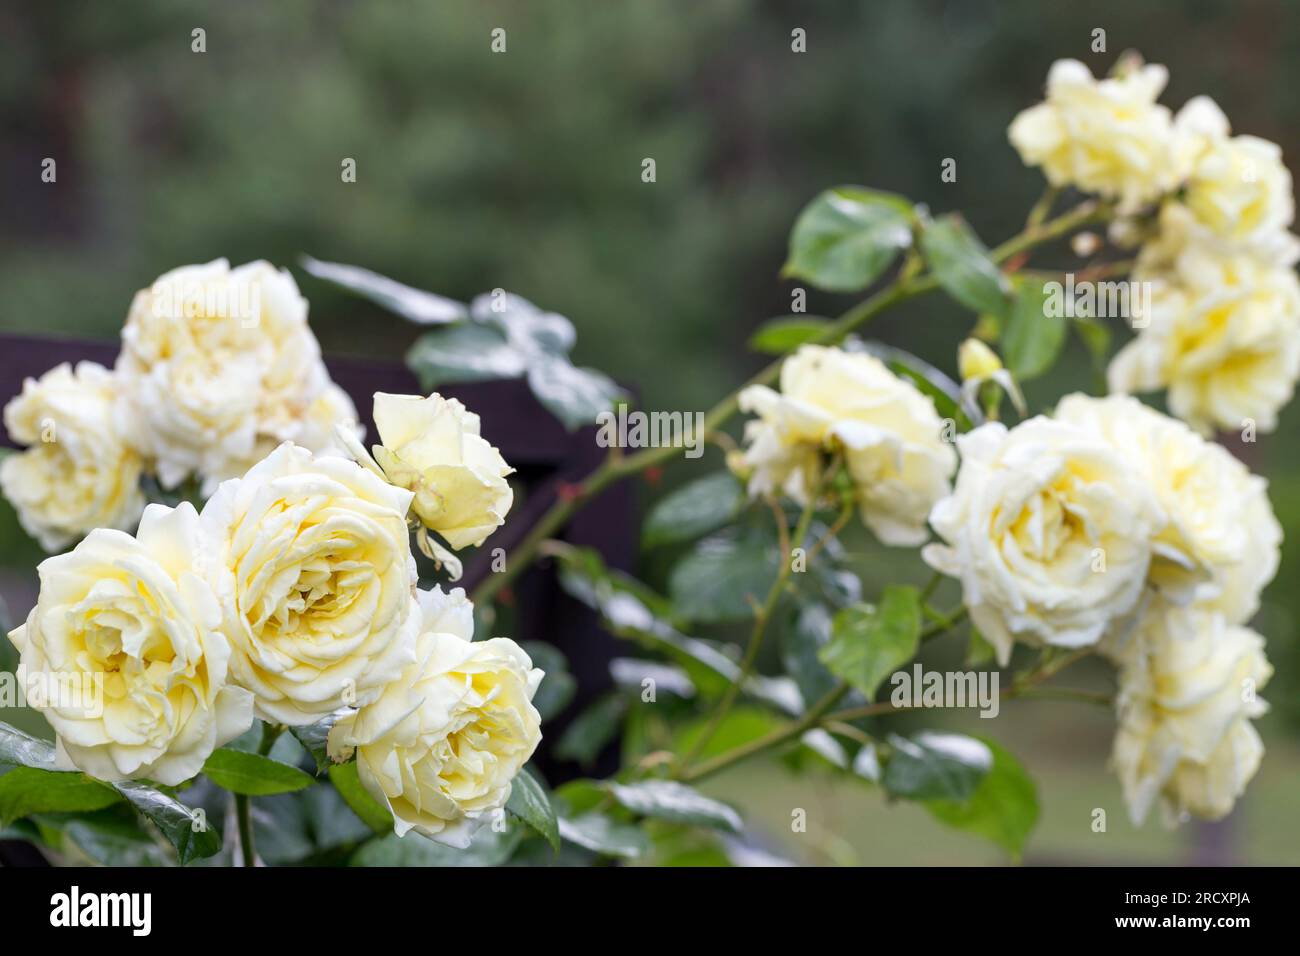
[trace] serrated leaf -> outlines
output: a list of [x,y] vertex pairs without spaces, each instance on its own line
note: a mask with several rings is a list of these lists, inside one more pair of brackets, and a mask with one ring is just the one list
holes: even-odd
[[988,746],[975,738],[963,735],[925,731],[908,738],[892,735],[888,738],[893,752],[884,768],[882,782],[887,791],[894,796],[917,800],[942,799],[964,801],[972,795],[992,766],[993,754]]
[[693,788],[679,782],[664,780],[647,780],[635,783],[623,784],[612,782],[606,784],[608,790],[622,806],[640,816],[739,832],[743,825],[740,816],[729,806],[702,794]]
[[202,771],[208,778],[222,788],[235,793],[250,796],[266,796],[300,790],[311,785],[314,779],[308,774],[297,768],[260,755],[223,747],[215,750],[204,764]]
[[1005,315],[1010,306],[1010,284],[991,259],[987,249],[961,217],[951,213],[926,225],[921,234],[920,245],[925,261],[939,283],[954,299],[977,312]]
[[748,345],[751,349],[764,354],[779,355],[794,351],[802,345],[814,340],[826,332],[831,323],[828,319],[812,316],[792,315],[768,320],[749,338]]
[[915,587],[892,585],[886,587],[877,605],[857,605],[841,610],[833,618],[831,639],[820,652],[820,658],[832,673],[851,684],[871,700],[879,684],[899,667],[915,656],[919,641],[921,618],[919,595]]
[[544,671],[545,675],[533,698],[533,705],[538,711],[542,721],[547,722],[565,710],[572,700],[577,688],[576,680],[570,671],[564,655],[554,645],[540,641],[526,641],[520,644],[533,661],[534,666]]
[[554,754],[560,759],[574,761],[585,766],[590,766],[601,752],[616,736],[620,728],[620,722],[627,707],[627,697],[623,694],[614,692],[602,696],[570,722],[555,745]]
[[1019,285],[1002,340],[1005,363],[1014,377],[1021,381],[1027,381],[1045,373],[1054,365],[1063,348],[1067,330],[1066,320],[1060,310],[1048,308],[1047,296],[1042,283],[1034,280],[1026,280]]
[[347,864],[358,867],[487,867],[498,866],[508,861],[522,839],[524,828],[511,826],[499,831],[487,824],[476,831],[468,848],[460,849],[444,845],[415,834],[400,838],[393,834],[369,841],[357,850]]
[[558,853],[560,840],[556,815],[545,788],[526,766],[513,780],[511,793],[506,805],[507,811],[527,824],[547,840],[554,850]]
[[80,773],[52,771],[19,765],[0,776],[0,826],[6,826],[17,819],[42,813],[87,812],[102,809],[120,800],[122,796],[111,786]]
[[965,800],[931,800],[924,803],[929,812],[947,825],[986,837],[1018,858],[1039,817],[1039,805],[1036,785],[1018,761],[1000,745],[986,738],[978,738],[992,753],[992,764],[974,790]]
[[782,271],[783,276],[804,279],[816,287],[836,292],[854,292],[865,288],[887,268],[900,251],[911,244],[913,211],[910,203],[899,196],[852,186],[844,186],[828,190],[816,197],[799,215],[791,233],[788,259]]
[[50,742],[38,739],[4,722],[0,722],[0,765],[7,764],[52,771],[60,769],[57,764],[54,745]]
[[330,781],[354,813],[373,830],[377,833],[385,833],[393,830],[392,816],[388,809],[377,802],[364,787],[360,780],[356,763],[355,761],[344,764],[334,764],[328,769]]
[[795,681],[806,705],[821,699],[835,685],[835,678],[822,662],[819,655],[823,647],[830,641],[834,614],[830,608],[820,603],[807,603],[794,609],[792,620],[781,634],[781,657],[784,669]]
[[327,751],[328,734],[340,716],[348,712],[351,708],[340,708],[340,709],[311,724],[289,728],[292,735],[313,758],[318,776],[326,771],[332,762]]
[[617,822],[600,813],[590,812],[571,818],[560,818],[559,831],[563,840],[601,855],[629,859],[635,859],[649,853],[650,843],[646,835],[639,826]]
[[735,477],[728,472],[721,471],[694,480],[673,491],[656,504],[647,516],[643,530],[643,545],[647,548],[693,540],[726,524],[739,513],[745,502],[744,490]]
[[406,364],[415,374],[425,390],[432,390],[442,385],[489,380],[516,378],[522,376],[527,368],[524,355],[514,348],[497,329],[482,324],[470,323],[450,326],[429,332],[417,339],[406,354]]
[[566,357],[538,353],[529,358],[527,376],[529,387],[538,400],[571,431],[590,425],[595,425],[598,414],[611,410],[616,400],[623,395],[622,389],[607,376],[597,370],[577,367],[571,364]]
[[136,809],[155,824],[176,850],[179,862],[183,865],[196,859],[214,856],[221,849],[221,838],[216,828],[193,810],[175,798],[146,784],[136,783],[122,783],[114,786]]
[[319,261],[309,256],[302,256],[302,265],[307,272],[344,290],[367,299],[412,322],[422,325],[446,324],[464,320],[468,314],[466,306],[457,301],[406,285],[364,268],[345,264]]
[[779,556],[775,542],[757,533],[738,534],[721,533],[702,540],[676,564],[669,576],[669,591],[675,612],[686,620],[707,623],[720,623],[751,619],[756,606],[763,602],[777,577]]

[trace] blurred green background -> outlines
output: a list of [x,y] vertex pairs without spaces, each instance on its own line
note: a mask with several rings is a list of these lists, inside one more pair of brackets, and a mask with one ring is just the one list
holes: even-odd
[[[416,330],[301,273],[299,255],[355,263],[455,298],[502,286],[572,318],[580,333],[575,358],[637,386],[649,408],[705,409],[761,364],[743,343],[764,318],[789,312],[792,286],[777,279],[789,228],[800,207],[825,186],[856,182],[902,193],[938,212],[960,208],[990,244],[1016,232],[1043,183],[1005,143],[1009,119],[1037,99],[1051,61],[1076,56],[1101,73],[1128,47],[1170,67],[1169,106],[1205,92],[1221,103],[1237,130],[1276,140],[1293,163],[1300,149],[1300,19],[1290,4],[1196,0],[1163,3],[825,2],[437,2],[121,0],[0,5],[0,303],[5,330],[115,337],[133,293],[173,266],[224,256],[237,263],[261,257],[295,269],[326,351],[398,356]],[[953,725],[1004,739],[1040,779],[1046,811],[1027,858],[1044,862],[1300,862],[1300,742],[1299,591],[1286,585],[1300,561],[1300,456],[1294,444],[1300,410],[1293,404],[1276,433],[1248,448],[1251,465],[1270,478],[1273,503],[1288,530],[1285,560],[1258,622],[1278,673],[1266,694],[1275,710],[1261,725],[1270,752],[1246,799],[1230,821],[1165,832],[1154,819],[1138,832],[1124,823],[1118,785],[1104,769],[1112,718],[1080,704],[1009,703],[997,722],[953,718]],[[712,784],[714,791],[739,801],[782,851],[802,861],[983,862],[1001,858],[972,838],[946,831],[915,807],[887,807],[875,791],[750,765]],[[950,372],[970,315],[932,296],[881,318],[869,334],[909,349]],[[2,587],[16,606],[30,599],[36,551],[5,506],[0,521]],[[1059,372],[1029,392],[1038,405],[1091,380],[1077,342]],[[860,540],[868,593],[899,568],[900,556]],[[835,315],[851,300],[812,293],[809,312]],[[810,834],[789,836],[791,805],[810,807]],[[699,472],[689,464],[674,466],[646,497]],[[1090,808],[1109,808],[1110,833],[1090,833]],[[57,184],[39,182],[44,157],[57,159]],[[356,159],[357,182],[340,181],[342,159]],[[940,163],[957,159],[957,182],[941,182]],[[205,29],[207,53],[191,52],[191,30]],[[806,30],[807,53],[791,52],[792,29]],[[506,53],[492,53],[490,32],[506,29]],[[1106,30],[1107,53],[1090,52],[1095,28]],[[657,182],[640,180],[645,157],[656,159]]]

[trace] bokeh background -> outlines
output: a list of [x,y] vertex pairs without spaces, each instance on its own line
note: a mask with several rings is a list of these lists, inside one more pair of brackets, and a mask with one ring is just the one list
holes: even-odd
[[[1170,68],[1169,106],[1205,92],[1221,103],[1236,129],[1279,142],[1293,166],[1300,155],[1300,18],[1291,4],[1202,0],[1068,4],[924,0],[865,2],[491,2],[184,0],[2,2],[0,19],[0,328],[43,334],[116,337],[133,293],[172,266],[225,256],[237,263],[261,257],[294,268],[326,352],[398,356],[416,331],[302,273],[300,255],[359,264],[458,299],[501,286],[572,318],[580,333],[574,358],[634,385],[649,408],[704,410],[762,363],[744,344],[764,318],[789,312],[791,285],[778,279],[789,227],[802,205],[825,186],[853,182],[900,192],[938,212],[960,208],[990,245],[1017,231],[1043,183],[1008,147],[1004,130],[1015,112],[1037,100],[1051,61],[1072,55],[1102,73],[1129,47]],[[1107,711],[1081,704],[1009,702],[995,722],[955,714],[946,723],[1005,741],[1039,779],[1044,813],[1026,859],[1040,863],[1300,863],[1300,665],[1296,629],[1300,590],[1288,585],[1300,563],[1300,402],[1244,455],[1270,479],[1272,501],[1288,532],[1284,563],[1257,622],[1277,670],[1262,731],[1269,749],[1262,770],[1233,818],[1216,825],[1130,827],[1106,759],[1113,724]],[[946,831],[915,806],[888,806],[873,788],[751,763],[711,784],[713,792],[741,803],[779,851],[799,861],[881,863],[1000,862],[1001,854],[971,837]],[[909,349],[950,372],[971,316],[934,295],[879,319],[869,334]],[[40,554],[0,504],[0,589],[20,606]],[[850,541],[872,592],[880,582],[921,570],[865,538]],[[1077,342],[1056,375],[1029,392],[1038,404],[1093,381]],[[645,502],[706,466],[684,462],[639,490]],[[810,312],[835,315],[852,300],[812,293]],[[789,835],[789,806],[809,809],[809,834]],[[43,158],[57,159],[57,184],[40,183]],[[1091,810],[1108,809],[1108,832],[1092,833]],[[506,29],[507,52],[491,53],[490,32]],[[343,158],[356,159],[357,182],[340,182]],[[940,163],[957,159],[957,182],[941,182]],[[206,30],[207,53],[191,52],[193,28]],[[791,52],[793,28],[806,30],[807,53]],[[641,182],[643,158],[656,159],[657,182]],[[1095,28],[1106,30],[1107,53],[1090,51]],[[652,559],[641,571],[660,583],[664,567]]]

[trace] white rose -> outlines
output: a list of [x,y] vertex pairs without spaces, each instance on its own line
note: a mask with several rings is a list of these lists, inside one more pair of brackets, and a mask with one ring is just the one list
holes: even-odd
[[840,451],[853,482],[861,518],[884,544],[917,545],[926,539],[925,520],[932,505],[947,493],[957,457],[952,446],[943,439],[944,425],[931,399],[894,374],[872,355],[806,344],[782,364],[779,393],[765,386],[752,386],[739,393],[740,408],[759,416],[746,425],[747,450],[733,465],[747,477],[750,494],[783,493],[803,505],[822,480],[826,452]]
[[1170,110],[1155,103],[1168,80],[1164,66],[1145,65],[1098,82],[1085,65],[1073,59],[1054,62],[1048,76],[1046,101],[1019,113],[1009,128],[1009,139],[1027,165],[1040,166],[1049,182],[1056,186],[1071,186],[1119,201],[1121,211],[1133,210],[1176,188],[1185,175],[1186,151],[1175,132]]
[[139,483],[143,464],[140,456],[126,444],[114,424],[115,384],[112,374],[96,363],[80,362],[74,371],[66,362],[50,370],[38,380],[25,379],[22,393],[6,405],[3,418],[12,441],[30,446],[26,451],[9,455],[0,464],[0,486],[16,510],[21,525],[49,552],[56,552],[75,539],[99,526],[127,530],[133,528],[145,505]]
[[410,661],[418,616],[412,611],[416,574],[405,517],[412,495],[388,484],[349,459],[313,455],[287,442],[239,479],[223,482],[203,509],[202,518],[214,545],[207,572],[225,613],[224,628],[232,646],[231,674],[255,695],[258,714],[266,720],[293,725],[307,724],[343,705],[368,701]]
[[1216,428],[1237,430],[1252,422],[1261,432],[1275,429],[1278,411],[1291,399],[1300,370],[1300,281],[1290,269],[1247,255],[1221,255],[1209,246],[1191,245],[1178,255],[1175,272],[1137,278],[1152,282],[1150,323],[1114,357],[1107,374],[1111,391],[1138,392],[1167,388],[1169,410],[1205,434]]
[[24,625],[10,633],[27,677],[46,675],[48,688],[62,680],[68,688],[101,685],[102,701],[76,694],[51,698],[40,710],[55,730],[61,760],[99,779],[116,781],[140,777],[175,786],[197,774],[214,748],[243,733],[252,723],[252,695],[226,681],[230,648],[220,629],[221,615],[217,600],[194,566],[209,549],[194,508],[186,502],[173,510],[156,504],[146,508],[136,537],[109,528],[93,531],[71,552],[44,560],[38,568],[41,584],[38,601]]
[[937,570],[960,579],[971,618],[997,652],[1000,664],[1007,664],[1014,641],[1074,647],[1096,644],[1113,624],[1132,611],[1140,598],[1151,556],[1151,539],[1166,521],[1148,486],[1110,445],[1082,429],[1039,416],[1009,430],[999,423],[988,423],[957,439],[962,461],[953,494],[936,504],[929,521],[945,543],[928,545],[922,557]]
[[476,829],[504,806],[511,793],[511,782],[531,757],[541,738],[539,714],[531,701],[544,675],[517,644],[503,637],[472,643],[473,609],[460,588],[445,594],[439,588],[417,594],[422,623],[416,646],[416,660],[385,688],[379,699],[340,719],[329,733],[330,755],[344,760],[355,750],[360,780],[373,797],[391,811],[398,837],[412,830],[451,846],[466,847]]
[[267,262],[254,262],[232,270],[224,259],[203,265],[182,267],[166,274],[135,297],[122,334],[122,351],[116,364],[124,399],[122,420],[134,443],[153,459],[162,485],[172,488],[192,474],[216,476],[229,474],[252,457],[259,438],[286,439],[285,424],[304,414],[325,383],[320,378],[319,346],[307,323],[307,306],[288,271],[277,271]]
[[497,449],[480,436],[480,419],[456,399],[445,399],[436,393],[425,397],[375,393],[373,415],[381,444],[373,447],[374,459],[392,484],[414,492],[413,511],[425,527],[440,534],[454,550],[481,544],[502,523],[513,502],[513,492],[505,478],[513,472]]
[[1250,720],[1264,713],[1267,705],[1255,695],[1273,672],[1264,656],[1262,638],[1247,628],[1229,625],[1221,615],[1195,608],[1158,606],[1147,615],[1129,663],[1121,669],[1117,707],[1119,723],[1112,756],[1134,823],[1140,823],[1158,798],[1168,823],[1177,822],[1184,813],[1215,820],[1226,816],[1258,768],[1264,748]]
[[1086,429],[1106,439],[1151,488],[1170,522],[1155,538],[1151,577],[1163,594],[1182,604],[1194,599],[1202,609],[1222,611],[1230,623],[1245,623],[1258,608],[1259,595],[1278,569],[1282,531],[1269,503],[1266,480],[1254,475],[1222,446],[1207,441],[1181,422],[1164,415],[1125,395],[1098,399],[1075,393],[1061,400],[1054,418]]

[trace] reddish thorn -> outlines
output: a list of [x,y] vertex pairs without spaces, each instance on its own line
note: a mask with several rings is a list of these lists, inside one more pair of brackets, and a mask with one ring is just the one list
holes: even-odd
[[561,481],[558,485],[557,490],[557,497],[563,501],[572,501],[581,496],[583,490],[581,484],[565,482]]
[[657,466],[651,466],[645,470],[644,474],[646,483],[656,487],[662,479],[663,471],[661,467]]
[[515,596],[512,588],[506,586],[499,591],[497,597],[498,602],[504,606],[511,607],[515,607]]

